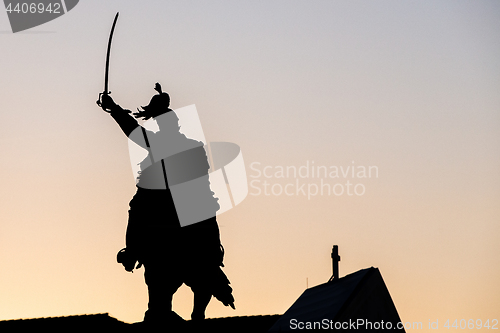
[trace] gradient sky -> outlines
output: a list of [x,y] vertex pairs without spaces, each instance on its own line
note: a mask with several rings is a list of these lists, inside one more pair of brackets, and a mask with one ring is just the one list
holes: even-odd
[[[328,184],[362,183],[366,190],[363,196],[255,195],[255,188],[238,207],[218,217],[222,241],[226,250],[225,269],[234,289],[236,312],[213,300],[206,313],[210,317],[283,313],[306,288],[328,281],[331,274],[330,250],[333,244],[339,244],[341,276],[372,266],[379,268],[403,322],[439,320],[441,326],[448,319],[500,319],[500,131],[500,3],[496,1],[154,1],[82,0],[73,10],[55,20],[24,32],[12,34],[6,12],[0,9],[0,111],[3,117],[0,126],[0,219],[0,320],[104,312],[126,322],[140,321],[148,304],[142,269],[130,275],[115,261],[116,252],[124,246],[128,204],[135,191],[126,138],[112,118],[94,104],[103,87],[105,52],[114,13],[120,12],[113,42],[109,82],[114,100],[131,110],[150,101],[156,81],[171,95],[173,109],[196,103],[207,140],[235,142],[242,148],[249,181],[266,181],[277,189],[291,183],[320,184],[321,178],[265,178],[249,166],[299,166],[378,166],[378,177],[323,179]],[[188,319],[192,302],[192,292],[184,285],[174,297],[174,310]]]

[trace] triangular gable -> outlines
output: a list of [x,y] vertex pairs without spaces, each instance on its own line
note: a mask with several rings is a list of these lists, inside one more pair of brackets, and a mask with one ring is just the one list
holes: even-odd
[[[342,323],[347,322],[353,325],[352,321],[356,322],[357,330],[368,331],[373,330],[380,331],[381,321],[390,322],[395,328],[400,320],[393,302],[378,269],[372,267],[355,272],[339,279],[307,289],[271,328],[268,332],[282,332],[299,330],[301,323],[306,329],[307,323],[319,323],[316,328],[334,327],[336,322]],[[309,324],[308,327],[314,327],[314,324]],[[400,332],[405,330],[396,330]]]

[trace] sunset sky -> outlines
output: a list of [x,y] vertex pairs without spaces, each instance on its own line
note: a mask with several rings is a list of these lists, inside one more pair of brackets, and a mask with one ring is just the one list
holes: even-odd
[[[218,217],[225,252],[225,271],[234,290],[236,311],[213,299],[207,310],[207,317],[282,314],[309,287],[326,282],[331,277],[331,247],[339,245],[341,276],[372,266],[379,268],[403,322],[439,321],[441,330],[446,319],[500,319],[500,1],[292,1],[165,1],[83,0],[67,14],[30,30],[13,34],[5,11],[0,9],[0,152],[0,320],[107,312],[123,322],[141,321],[148,304],[142,269],[131,274],[116,262],[116,254],[124,245],[129,202],[136,191],[126,138],[114,120],[94,103],[103,88],[106,47],[114,14],[120,12],[112,47],[109,88],[116,103],[133,110],[149,102],[156,81],[170,94],[173,109],[195,104],[208,141],[227,141],[241,146],[250,191],[244,202]],[[191,290],[184,285],[174,297],[174,310],[188,319],[193,302]],[[357,171],[373,166],[371,177]],[[324,166],[329,172],[318,177],[318,166]],[[279,173],[288,168],[302,173]]]

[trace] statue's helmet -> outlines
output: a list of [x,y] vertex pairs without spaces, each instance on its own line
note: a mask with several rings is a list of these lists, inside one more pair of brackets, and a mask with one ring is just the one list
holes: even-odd
[[141,106],[142,111],[138,109],[139,112],[135,113],[136,117],[141,117],[147,120],[147,119],[156,117],[167,112],[172,111],[169,107],[170,103],[170,97],[167,92],[162,92],[161,84],[156,83],[154,89],[159,93],[156,95],[154,95],[147,106]]

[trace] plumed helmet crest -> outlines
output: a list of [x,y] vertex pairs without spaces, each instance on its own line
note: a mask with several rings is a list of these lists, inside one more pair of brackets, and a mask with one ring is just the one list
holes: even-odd
[[158,82],[155,84],[155,88],[154,89],[160,94],[162,94],[162,90],[161,86]]

